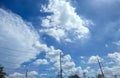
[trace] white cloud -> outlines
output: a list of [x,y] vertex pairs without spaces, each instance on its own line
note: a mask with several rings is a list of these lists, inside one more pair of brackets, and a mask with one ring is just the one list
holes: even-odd
[[84,59],[86,57],[84,56],[80,56],[80,59]]
[[64,30],[55,28],[53,28],[49,29],[42,30],[39,32],[42,32],[46,33],[51,36],[55,37],[57,41],[61,41],[60,40],[61,37],[65,36],[65,34]]
[[88,60],[88,64],[91,64],[98,63],[98,58],[100,62],[104,60],[100,57],[98,56],[91,56]]
[[32,64],[39,65],[44,64],[48,64],[48,61],[45,59],[38,59]]
[[75,11],[75,8],[70,5],[70,3],[65,0],[49,0],[49,3],[47,7],[43,6],[45,7],[41,8],[45,11],[43,12],[50,12],[54,14],[47,16],[46,17],[42,19],[42,25],[43,29],[39,29],[41,30],[39,31],[47,34],[53,37],[58,41],[62,40],[67,41],[69,40],[71,43],[71,40],[79,39],[88,38],[89,30],[86,26],[90,24],[91,22],[87,20],[83,20]]
[[46,73],[42,73],[41,75],[40,73],[40,77],[45,78],[46,78],[47,74]]
[[69,54],[67,55],[63,55],[63,53],[60,49],[56,49],[52,46],[51,46],[48,51],[47,53],[46,51],[46,58],[50,60],[50,62],[52,62],[54,67],[53,68],[53,69],[50,69],[53,70],[54,69],[55,71],[55,69],[58,70],[59,70],[60,64],[59,60],[60,62],[60,51],[62,55],[62,59],[61,57],[62,61],[63,74],[67,76],[77,74],[81,75],[79,74],[81,73],[82,75],[82,71],[81,67],[76,67],[76,63],[75,65],[74,61],[72,61],[72,59],[70,55]]
[[28,78],[32,78],[30,77],[34,78],[33,77],[35,78],[36,75],[37,77],[38,73],[39,72],[33,71],[29,71],[28,74]]
[[68,69],[72,69],[70,68],[75,67],[75,63],[73,62],[67,62],[63,64],[63,68]]
[[[75,62],[74,62],[69,54],[68,55],[64,55],[64,57],[62,54],[63,58],[62,56],[62,61],[63,75],[67,76],[77,74],[81,77],[82,75],[83,77],[83,72],[85,71],[88,77],[95,77],[95,75],[100,73],[99,67],[92,68],[95,66],[92,67],[88,66],[89,67],[85,67],[87,68],[83,70],[81,67],[76,67],[76,66]],[[56,50],[52,47],[51,49],[53,50],[49,50],[50,52],[50,57],[47,57],[51,60],[53,60],[50,62],[54,62],[54,65],[55,69],[59,70],[59,65],[60,65],[59,61],[60,57],[59,56],[59,52],[63,52],[60,50]],[[112,76],[110,77],[110,75],[112,75],[119,74],[119,70],[118,72],[119,68],[119,64],[118,65],[114,65],[109,67],[109,64],[105,65],[107,64],[102,64],[104,65],[103,69],[106,77],[107,77],[112,78]],[[100,60],[101,63],[103,60],[104,59],[98,56],[91,56],[88,61],[88,64],[91,64],[98,63],[97,58]],[[111,53],[107,55],[111,58],[113,58],[111,59],[119,63],[119,60],[120,61],[118,57],[119,57],[119,53]],[[106,60],[108,59],[104,60],[106,63],[110,63]],[[55,58],[54,60],[54,56],[56,56]],[[117,59],[118,61],[116,61]],[[109,60],[110,62],[110,59]]]
[[108,56],[109,57],[118,64],[120,65],[120,53],[119,52],[115,52],[113,53],[109,53]]
[[35,33],[35,31],[33,27],[32,29],[32,25],[27,23],[28,22],[23,21],[21,17],[11,12],[5,11],[4,9],[0,9],[0,19],[1,17],[0,22],[0,54],[1,52],[0,57],[0,64],[1,64],[6,67],[13,67],[11,68],[16,67],[14,68],[21,66],[19,65],[31,59],[32,59],[36,57],[36,55],[40,53],[40,51],[47,50],[47,46],[45,44],[41,44],[39,41],[39,36],[36,31]]
[[72,60],[71,56],[69,55],[65,55],[62,59],[63,69],[67,71],[72,69],[75,68],[75,64]]
[[[90,56],[88,60],[88,65],[91,64],[98,63],[97,58],[101,61],[99,62],[104,62],[102,63],[102,67],[105,77],[108,78],[113,78],[115,74],[116,75],[120,75],[119,71],[120,69],[120,65],[119,67],[120,63],[120,59],[119,56],[120,58],[120,53],[118,52],[115,52],[111,53],[107,53],[109,54],[105,57],[94,56]],[[94,77],[98,74],[101,73],[100,68],[99,70],[99,66],[93,65],[91,65],[81,70],[81,72],[85,71],[88,78],[89,77]],[[81,59],[84,61],[85,61],[85,59]],[[83,76],[82,74],[81,76]]]
[[[119,68],[120,63],[118,62],[120,62],[120,58],[118,57],[120,57],[120,53],[118,52],[114,52],[112,53],[108,53],[108,54],[105,58],[104,56],[104,62],[106,62],[102,64],[103,71],[106,78],[113,78],[115,74],[116,75],[120,75],[119,72],[120,66]],[[90,77],[94,76],[99,73],[101,73],[99,67],[96,68],[96,66],[91,66],[85,69],[85,70],[90,72],[87,72],[88,76],[90,76]],[[98,56],[91,56],[88,60],[88,64],[91,64],[98,63],[97,61],[97,57],[100,61],[103,61],[103,58],[102,58]]]
[[16,72],[12,74],[9,74],[11,75],[7,78],[22,78],[26,75]]
[[[2,9],[0,9],[0,18],[3,18],[1,19],[0,20],[0,45],[1,43],[0,51],[1,55],[0,56],[0,63],[4,66],[9,68],[10,67],[18,67],[23,63],[35,58],[37,54],[38,54],[42,51],[45,51],[46,53],[46,58],[49,58],[50,60],[50,62],[54,62],[54,66],[55,65],[58,70],[59,68],[58,66],[59,62],[59,55],[60,51],[63,55],[63,52],[59,49],[56,50],[52,45],[49,49],[46,44],[41,44],[39,40],[39,35],[35,32],[34,28],[31,27],[33,26],[24,21],[23,20],[21,17],[11,12],[6,11]],[[64,22],[66,19],[67,23],[61,23],[60,27],[60,29],[58,25],[54,25],[56,24],[56,22],[52,22],[54,23],[52,29],[51,33],[57,37],[57,40],[62,40],[60,39],[64,36],[66,40],[70,41],[70,39],[68,39],[66,34],[71,34],[72,33],[76,34],[76,37],[86,34],[90,31],[80,23],[84,23],[81,19],[75,12],[74,8],[70,6],[70,5],[68,2],[64,1],[62,1],[63,4],[61,5],[65,4],[66,8],[65,9],[69,11],[70,10],[70,15],[64,19]],[[63,70],[67,75],[68,71],[70,73],[68,74],[79,73],[82,71],[81,67],[76,67],[74,62],[72,60],[70,55],[66,55],[62,58],[64,62],[63,65],[64,70]],[[47,60],[46,62],[45,59],[41,60],[39,59],[36,64],[41,63],[47,64]],[[25,74],[18,73],[14,73],[14,74],[10,76],[19,76],[21,77]],[[32,75],[37,75],[37,73],[35,72],[29,72],[31,76]],[[53,20],[57,19],[56,15],[51,16],[49,17],[55,17]],[[63,22],[62,19],[60,16],[61,20],[59,21]],[[56,9],[58,8],[54,8],[52,9]],[[60,15],[64,13],[62,11],[62,13]],[[71,16],[73,13],[73,17]],[[51,5],[50,3],[49,7]],[[75,25],[72,24],[75,23]],[[56,0],[55,3],[56,5]],[[71,21],[71,26],[70,24]],[[54,32],[55,34],[52,33]],[[69,9],[70,7],[71,9]],[[70,16],[70,19],[69,17]],[[79,31],[80,30],[82,31]],[[67,33],[66,32],[67,30]],[[4,58],[5,57],[7,58]]]
[[86,70],[86,75],[87,73],[88,77],[96,77],[96,74],[98,74],[98,70],[96,71],[95,69],[91,68]]
[[[81,77],[83,76],[83,72],[85,71],[88,77],[95,77],[96,75],[96,74],[100,73],[99,67],[95,68],[97,67],[94,68],[89,66],[84,69],[84,70],[80,67],[78,66],[77,68],[75,63],[76,62],[74,62],[69,54],[67,55],[62,55],[63,57],[62,56],[62,61],[63,75],[67,76],[77,74]],[[49,51],[50,51],[50,53],[48,52],[49,54],[47,55],[50,55],[48,58],[53,61],[50,62],[54,62],[54,69],[60,70],[59,69],[60,64],[59,61],[60,57],[59,56],[59,52],[63,52],[60,50],[55,50],[54,47],[51,47]],[[109,78],[111,77],[111,75],[119,74],[119,68],[120,70],[119,65],[120,64],[116,64],[114,65],[109,67],[109,65],[110,65],[112,64],[107,64],[107,65],[103,63],[104,66],[103,69],[106,77]],[[110,58],[118,63],[120,62],[119,58],[117,57],[119,57],[119,53],[118,52],[116,53],[109,53],[108,56],[110,57],[105,59],[104,60],[106,63],[110,63],[108,62],[112,60],[108,59]],[[103,59],[104,58],[102,58],[98,56],[91,56],[88,60],[88,64],[91,64],[98,63],[97,58],[101,61],[99,62],[103,61]]]
[[120,67],[116,65],[117,66],[108,67],[110,66],[105,66],[104,69],[104,73],[106,77],[107,78],[113,78],[115,76],[113,75],[118,75],[118,78],[119,78],[120,72],[119,74]]
[[68,55],[70,54],[66,55],[63,57],[63,61],[71,61],[71,59],[72,59],[70,55]]
[[[31,25],[23,21],[21,17],[10,12],[8,12],[2,9],[0,9],[0,17],[3,19],[0,19],[0,39],[1,47],[3,47],[5,48],[1,48],[0,54],[1,53],[0,57],[1,61],[0,62],[3,66],[8,67],[18,67],[23,63],[29,61],[31,59],[35,58],[37,54],[38,54],[42,51],[45,51],[46,53],[46,58],[49,59],[51,60],[49,61],[54,63],[54,65],[58,63],[59,65],[59,57],[60,51],[63,55],[63,53],[60,49],[56,49],[52,46],[48,48],[46,44],[41,44],[39,41],[39,35],[35,32],[33,28],[31,28]],[[65,58],[63,67],[67,69],[63,70],[67,73],[69,71],[71,72],[68,74],[73,74],[72,72],[78,73],[76,72],[81,71],[80,68],[81,67],[75,67],[75,63],[72,61],[71,60],[71,56],[69,55],[63,56],[64,60]],[[16,78],[16,76],[23,76],[25,74],[16,73],[14,74],[13,74],[15,77]],[[37,64],[43,63],[43,60],[40,60],[36,61],[36,65]],[[64,35],[64,33],[63,33],[59,33],[64,30],[60,29],[56,29],[60,31],[60,32],[57,32],[62,36],[62,34]],[[70,69],[64,66],[67,66],[73,68],[71,69]],[[44,64],[48,63],[45,60],[44,59]],[[56,65],[56,68],[59,69],[58,65]],[[7,58],[3,59],[1,59],[5,57]],[[70,41],[69,38],[68,41]],[[55,32],[56,34],[56,31]]]
[[[23,74],[18,72],[14,72],[14,73],[9,75],[7,78],[24,78],[26,75],[26,74]],[[31,71],[27,72],[27,74],[27,78],[36,78],[36,77],[38,74],[38,72],[34,71]]]
[[120,47],[120,40],[116,42],[112,42],[115,44],[119,47]]
[[[72,61],[72,59],[70,55],[68,54],[69,55],[64,55],[62,58],[62,69],[63,67],[62,71],[63,69],[63,74],[66,76],[77,74],[80,75],[82,74],[82,68],[80,67],[76,67],[76,63],[75,65],[74,61]],[[59,70],[60,63],[59,60],[60,59],[56,60],[55,64],[54,62],[54,67]],[[58,57],[59,59],[59,56]]]
[[55,62],[59,60],[60,52],[63,53],[60,49],[57,49],[57,50],[52,46],[51,46],[48,51],[47,53],[46,51],[46,58],[50,59],[51,62]]

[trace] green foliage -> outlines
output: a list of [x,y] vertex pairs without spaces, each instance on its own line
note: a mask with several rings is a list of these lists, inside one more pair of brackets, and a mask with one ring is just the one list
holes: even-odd
[[76,74],[74,75],[72,75],[67,78],[81,78]]
[[7,74],[3,71],[4,67],[0,65],[0,78],[5,78],[5,77]]

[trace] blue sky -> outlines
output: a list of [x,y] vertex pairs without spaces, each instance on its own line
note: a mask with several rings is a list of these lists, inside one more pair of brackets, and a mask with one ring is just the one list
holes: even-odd
[[92,1],[86,0],[31,0],[0,0],[0,54],[1,52],[0,59],[0,64],[4,66],[7,73],[9,73],[9,77],[16,77],[18,76],[23,77],[25,74],[25,72],[28,68],[29,72],[28,73],[29,77],[33,77],[33,76],[37,78],[41,77],[43,78],[56,77],[58,73],[59,69],[59,52],[62,52],[63,70],[63,74],[65,78],[70,75],[77,74],[82,77],[82,72],[86,72],[88,77],[92,77],[99,73],[100,73],[98,65],[96,61],[96,57],[100,59],[104,66],[104,72],[106,76],[110,78],[110,74],[114,75],[115,74],[120,74],[118,70],[119,70],[120,60],[120,25],[120,9],[119,11],[120,4],[120,0],[90,0]]

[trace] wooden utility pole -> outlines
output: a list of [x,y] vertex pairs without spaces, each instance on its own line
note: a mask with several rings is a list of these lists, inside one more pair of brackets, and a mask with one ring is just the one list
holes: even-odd
[[118,76],[120,76],[120,75],[112,75],[115,77],[113,78],[118,78]]
[[62,60],[61,57],[62,59],[61,53],[60,51],[60,78],[62,78]]
[[27,69],[25,74],[25,78],[29,77],[28,76],[28,69]]
[[117,75],[114,75],[115,78],[117,78]]
[[103,78],[105,78],[102,67],[100,62],[98,58],[97,59],[100,69],[101,73]]
[[86,78],[86,72],[83,72],[83,78]]

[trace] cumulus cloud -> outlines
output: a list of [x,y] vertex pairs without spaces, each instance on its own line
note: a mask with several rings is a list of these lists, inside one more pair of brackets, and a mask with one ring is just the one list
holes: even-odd
[[[62,67],[63,67],[63,72],[64,72],[64,74],[66,74],[67,76],[70,76],[70,75],[75,75],[75,74],[78,74],[81,77],[82,74],[83,74],[83,69],[79,66],[77,67],[74,61],[72,60],[70,55],[66,55],[63,57]],[[70,57],[70,58],[69,57]],[[68,59],[69,58],[69,59]]]
[[55,49],[52,45],[48,50],[48,52],[46,52],[46,58],[50,59],[50,62],[54,62],[59,60],[60,51],[63,55],[63,52],[59,49]]
[[[118,75],[120,75],[119,71],[120,67],[119,68],[120,63],[118,62],[120,62],[120,58],[118,57],[120,57],[120,53],[118,52],[114,52],[112,53],[108,53],[108,55],[107,55],[109,60],[111,61],[110,64],[107,60],[106,62],[107,64],[108,65],[104,66],[104,72],[106,76],[106,77],[111,78],[113,78],[113,76]],[[111,64],[112,64],[112,65],[111,66]]]
[[[60,59],[62,59],[62,63],[63,73],[66,77],[67,76],[76,74],[81,75],[82,73],[82,68],[80,67],[76,67],[76,63],[75,65],[74,61],[72,61],[72,59],[70,55],[68,54],[69,55],[65,55]],[[60,62],[59,61],[60,57],[60,53],[58,50],[58,55],[54,58],[55,57],[50,57],[48,58],[52,60],[53,63],[54,61],[54,67],[55,69],[60,70],[59,68],[60,66]],[[61,53],[62,53],[62,52],[61,51]],[[55,54],[56,54],[56,53],[55,52]],[[53,54],[52,53],[52,55],[53,55]],[[55,59],[56,58],[58,59]],[[54,60],[53,61],[53,59],[54,59]]]
[[[74,62],[69,54],[67,55],[62,55],[63,57],[62,56],[62,61],[63,75],[67,76],[77,74],[81,77],[82,75],[83,77],[83,72],[86,72],[87,76],[90,77],[95,77],[95,75],[100,73],[100,71],[99,67],[96,67],[92,66],[94,67],[89,66],[84,69],[83,70],[80,66],[76,67],[76,66],[75,62]],[[119,66],[119,61],[120,63],[119,57],[119,53],[117,52],[113,53],[109,53],[108,56],[110,58],[105,58],[107,59],[103,58],[102,58],[98,56],[90,56],[88,60],[88,64],[93,64],[98,63],[98,59],[97,61],[98,58],[101,63],[103,60],[104,59],[104,61],[107,63],[103,63],[104,68],[103,66],[103,68],[105,76],[110,78],[114,77],[111,75],[119,74],[119,71],[118,70],[120,69]],[[53,47],[52,50],[53,48],[52,53],[52,54],[53,55],[50,57],[48,58],[52,60],[53,61],[50,62],[54,62],[54,68],[58,70],[59,70],[60,63],[59,62],[60,56],[59,58],[59,52],[63,52],[59,50],[56,51]],[[111,66],[111,64],[109,64],[109,61],[116,62],[117,64]],[[54,57],[52,57],[53,56],[56,56],[55,55],[57,56],[55,58],[58,58],[56,59],[53,60],[53,59]],[[57,51],[58,53],[56,53]]]
[[[103,58],[105,63],[102,63],[102,66],[104,74],[106,78],[113,78],[115,74],[116,75],[119,75],[119,71],[120,67],[119,68],[120,62],[119,64],[120,60],[119,58],[120,54],[119,52],[115,52],[111,53],[107,53],[109,54],[107,56],[102,58],[98,56],[90,56],[88,60],[88,64],[93,64],[98,63],[97,58],[101,61],[103,61]],[[102,73],[101,72],[99,68],[100,67],[93,66],[89,66],[84,69],[85,70],[86,70],[87,75],[90,77],[95,77],[95,73],[96,74]]]
[[45,78],[46,78],[47,74],[46,73],[42,73],[41,75],[40,73],[40,77]]
[[44,64],[48,64],[48,61],[45,59],[38,59],[32,64],[39,65]]
[[45,57],[50,60],[50,62],[54,63],[53,64],[53,68],[52,66],[51,70],[59,70],[60,64],[59,59],[60,61],[60,52],[62,56],[61,60],[62,59],[63,75],[64,74],[66,76],[77,74],[81,75],[79,74],[81,73],[82,75],[82,68],[80,67],[76,67],[76,65],[69,54],[65,55],[64,54],[62,50],[58,49],[56,49],[52,46],[48,48],[48,51],[46,51],[46,56]]
[[26,75],[16,72],[12,74],[9,74],[11,75],[7,78],[22,78]]
[[88,64],[91,64],[98,63],[98,58],[99,60],[99,61],[103,61],[103,59],[101,57],[97,56],[91,56],[88,60]]
[[[26,74],[23,74],[18,72],[14,72],[14,73],[9,75],[7,78],[24,78],[26,75]],[[27,78],[36,78],[36,77],[38,74],[38,72],[34,71],[31,71],[27,72],[27,74]]]
[[69,70],[69,72],[75,68],[75,64],[72,60],[70,55],[65,55],[63,58],[62,62],[64,71],[67,73]]
[[[4,66],[10,68],[10,67],[14,68],[13,67],[17,68],[18,67],[23,63],[35,58],[37,54],[38,54],[42,51],[44,51],[46,52],[46,56],[45,56],[48,60],[49,58],[51,63],[52,61],[54,64],[59,63],[59,57],[60,51],[63,56],[63,54],[62,50],[58,49],[55,49],[53,46],[49,47],[48,48],[46,44],[41,44],[39,40],[40,39],[38,34],[35,32],[34,28],[31,27],[33,26],[24,21],[23,20],[21,17],[11,12],[9,12],[3,9],[0,9],[0,18],[3,18],[1,19],[0,20],[0,51],[1,55],[0,56],[0,63]],[[76,69],[75,64],[71,59],[71,56],[69,55],[67,55],[63,57],[64,59],[63,68],[64,66],[66,73],[69,69],[72,72],[76,71],[76,72],[81,68],[77,68]],[[47,63],[46,59],[39,59],[34,62],[36,64],[47,64],[48,62]],[[19,73],[15,73],[10,76],[18,76],[20,77],[24,75],[20,73]],[[56,68],[59,69],[58,65],[57,64]],[[72,68],[72,69],[65,67],[67,66]],[[35,75],[35,72],[31,72],[34,73]],[[32,75],[31,73],[30,75]]]
[[118,64],[120,65],[119,61],[120,63],[120,53],[119,52],[115,52],[113,53],[109,53],[108,56],[110,58]]
[[36,71],[29,71],[28,74],[28,78],[34,77],[38,75],[38,72]]
[[43,6],[45,7],[42,8],[44,12],[49,12],[53,14],[49,15],[42,19],[42,25],[43,29],[40,29],[40,32],[45,33],[53,37],[58,41],[62,41],[60,40],[71,42],[72,40],[79,39],[88,38],[89,30],[86,26],[88,26],[91,22],[87,20],[83,20],[75,11],[75,8],[71,6],[71,4],[65,0],[49,0],[49,3],[47,7]]
[[0,64],[2,64],[4,66],[9,68],[10,67],[16,67],[14,68],[21,66],[19,65],[25,62],[30,60],[31,59],[35,58],[37,54],[39,54],[41,50],[45,50],[47,46],[44,43],[44,45],[39,42],[39,36],[32,26],[32,25],[24,21],[23,21],[21,17],[9,11],[7,11],[3,9],[0,8],[0,19],[1,17],[0,22],[0,54],[1,52],[0,57]]

